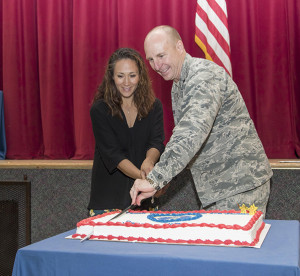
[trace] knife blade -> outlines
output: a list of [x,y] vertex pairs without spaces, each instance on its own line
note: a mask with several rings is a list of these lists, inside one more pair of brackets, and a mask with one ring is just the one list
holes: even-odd
[[[127,211],[131,209],[132,210],[138,206],[138,205],[133,204],[129,206],[125,209],[109,220],[106,222],[108,222],[122,215],[127,212]],[[146,199],[148,198],[145,198],[141,200],[141,205]],[[151,201],[153,204],[152,200],[154,200],[153,196]]]
[[108,221],[108,222],[122,215],[128,211],[128,210],[133,209],[138,205],[136,205],[133,204],[129,206],[125,209],[109,220]]
[[80,242],[82,242],[86,240],[90,239],[91,235],[92,237],[93,232],[94,231],[91,232],[85,236],[85,237],[80,240]]

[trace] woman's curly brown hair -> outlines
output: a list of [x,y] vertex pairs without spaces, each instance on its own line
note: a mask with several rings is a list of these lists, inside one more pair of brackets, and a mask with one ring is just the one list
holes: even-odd
[[139,72],[139,82],[137,87],[134,93],[134,102],[137,109],[137,118],[140,119],[146,117],[151,109],[152,109],[155,98],[148,72],[146,65],[143,59],[139,53],[135,50],[130,48],[120,48],[113,53],[109,59],[108,64],[107,62],[105,73],[101,83],[93,99],[93,103],[102,98],[110,108],[113,117],[116,115],[122,118],[122,113],[121,109],[122,99],[121,95],[116,86],[113,79],[115,66],[118,61],[125,59],[129,59],[133,60],[136,64],[138,68]]

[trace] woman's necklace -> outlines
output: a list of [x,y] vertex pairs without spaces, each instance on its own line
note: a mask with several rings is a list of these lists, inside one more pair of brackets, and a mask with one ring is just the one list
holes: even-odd
[[135,106],[125,107],[123,106],[122,108],[124,112],[125,113],[129,114],[133,112],[135,110]]
[[134,105],[128,108],[126,108],[123,106],[122,108],[125,114],[126,120],[129,127],[132,127],[135,121],[137,113],[137,111]]

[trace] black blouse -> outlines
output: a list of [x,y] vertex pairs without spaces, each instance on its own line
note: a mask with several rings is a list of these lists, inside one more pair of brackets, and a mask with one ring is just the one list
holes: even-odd
[[162,153],[164,149],[164,138],[163,111],[161,103],[157,98],[152,108],[147,117],[139,120],[137,118],[132,128],[128,127],[124,113],[122,113],[123,121],[117,116],[112,116],[109,108],[103,100],[98,101],[92,105],[90,113],[95,139],[95,150],[92,174],[90,202],[87,209],[103,210],[104,209],[123,209],[127,207],[131,204],[131,200],[129,192],[133,184],[134,180],[121,172],[117,167],[120,162],[125,159],[130,160],[139,170],[146,156],[147,151],[151,148],[155,148]]

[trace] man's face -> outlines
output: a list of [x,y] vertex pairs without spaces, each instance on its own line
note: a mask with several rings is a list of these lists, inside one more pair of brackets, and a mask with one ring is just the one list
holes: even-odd
[[153,34],[146,38],[144,46],[145,51],[146,55],[146,58],[149,62],[153,70],[154,70],[159,74],[166,80],[174,80],[176,83],[180,78],[181,65],[180,62],[180,52],[177,46],[177,44],[173,43],[168,39],[166,35],[162,34]]

